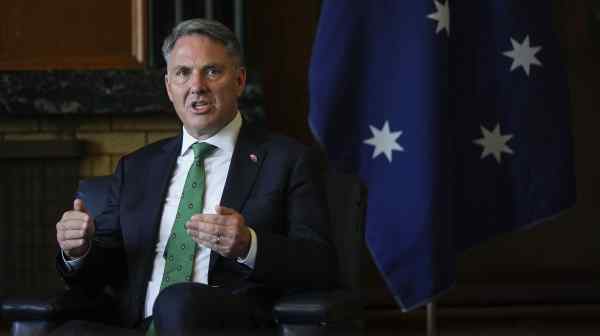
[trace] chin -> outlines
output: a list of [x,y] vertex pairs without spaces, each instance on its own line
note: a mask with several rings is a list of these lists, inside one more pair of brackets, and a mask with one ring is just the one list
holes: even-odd
[[211,136],[219,130],[220,129],[212,124],[199,124],[193,123],[195,124],[189,124],[186,128],[190,134],[196,138],[203,139],[209,138]]

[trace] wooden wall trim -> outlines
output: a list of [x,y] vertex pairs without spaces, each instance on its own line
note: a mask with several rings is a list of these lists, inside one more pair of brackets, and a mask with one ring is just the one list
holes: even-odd
[[145,63],[147,59],[147,42],[148,36],[147,32],[148,12],[147,0],[132,0],[132,12],[131,10],[132,18],[132,30],[131,28],[132,36],[132,55],[135,59],[140,66]]
[[78,158],[83,156],[84,152],[84,146],[83,142],[74,140],[65,140],[63,141],[14,141],[0,142],[0,160],[9,159],[32,159],[55,158]]

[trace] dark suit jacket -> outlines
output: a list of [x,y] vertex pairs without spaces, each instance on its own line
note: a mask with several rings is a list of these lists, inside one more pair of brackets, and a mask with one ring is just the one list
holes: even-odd
[[[254,270],[212,252],[208,277],[210,285],[222,287],[236,294],[261,296],[265,300],[275,299],[284,289],[328,288],[335,277],[336,263],[333,248],[330,243],[326,198],[324,194],[323,169],[307,148],[288,138],[269,135],[244,121],[235,148],[220,204],[238,210],[257,234],[258,246]],[[147,284],[151,276],[159,227],[165,196],[177,157],[181,151],[182,135],[146,146],[131,154],[123,157],[116,168],[114,181],[106,210],[96,218],[96,235],[92,242],[92,247],[81,269],[68,273],[60,258],[58,268],[69,285],[99,291],[108,285],[118,293],[121,320],[124,326],[133,326],[142,319]],[[257,157],[256,161],[249,158],[252,153]]]

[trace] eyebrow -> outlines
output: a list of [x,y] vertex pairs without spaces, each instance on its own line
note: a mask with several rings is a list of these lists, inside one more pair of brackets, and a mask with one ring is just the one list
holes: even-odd
[[[201,68],[203,69],[216,67],[217,68],[225,68],[226,66],[226,64],[213,62],[214,63],[209,63],[202,66]],[[187,68],[195,68],[195,66],[191,65],[182,64],[180,65],[176,65],[172,68],[174,69]]]

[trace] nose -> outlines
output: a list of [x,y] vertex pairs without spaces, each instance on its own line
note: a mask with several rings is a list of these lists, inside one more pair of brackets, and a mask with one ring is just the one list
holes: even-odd
[[189,84],[190,86],[190,92],[198,94],[206,92],[208,87],[207,88],[205,77],[204,79],[200,71],[195,71],[192,72],[192,73]]

